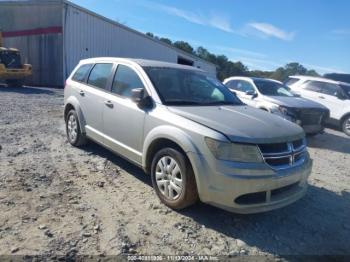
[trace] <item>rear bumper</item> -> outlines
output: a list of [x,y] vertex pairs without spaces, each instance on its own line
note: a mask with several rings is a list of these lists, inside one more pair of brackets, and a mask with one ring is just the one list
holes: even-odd
[[253,167],[239,167],[233,163],[226,161],[216,161],[216,165],[209,164],[209,166],[202,156],[198,156],[201,165],[194,168],[197,173],[197,184],[199,184],[199,196],[202,201],[229,211],[243,214],[263,212],[286,206],[294,202],[303,197],[307,189],[307,180],[311,172],[312,166],[312,161],[309,157],[303,164],[299,166],[281,170],[274,170],[265,164],[257,165]]

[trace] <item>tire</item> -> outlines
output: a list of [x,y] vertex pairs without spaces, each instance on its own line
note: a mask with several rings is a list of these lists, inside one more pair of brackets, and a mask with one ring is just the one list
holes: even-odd
[[[185,155],[176,149],[170,147],[159,150],[155,155],[152,162],[151,171],[151,175],[153,187],[157,195],[164,204],[173,209],[178,210],[185,208],[197,202],[198,198],[198,193],[193,170],[189,161]],[[181,177],[181,187],[179,187],[180,179]]]
[[68,112],[66,119],[66,132],[67,138],[70,144],[76,147],[80,147],[86,144],[87,139],[85,134],[81,132],[81,130],[78,118],[76,111],[73,109]]
[[350,115],[349,115],[347,116],[346,116],[342,122],[342,125],[341,126],[343,131],[346,135],[350,136]]
[[8,87],[22,87],[24,83],[24,81],[22,80],[6,80],[6,85],[7,83]]

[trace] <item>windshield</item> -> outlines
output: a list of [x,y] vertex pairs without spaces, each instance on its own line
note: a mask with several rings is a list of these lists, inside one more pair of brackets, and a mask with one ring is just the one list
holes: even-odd
[[198,105],[202,106],[205,105],[242,105],[243,103],[226,87],[216,79],[208,76],[203,73],[192,70],[172,68],[143,67],[156,89],[164,105]]
[[268,96],[278,96],[293,97],[297,96],[290,90],[290,88],[280,83],[274,81],[268,80],[254,80],[254,82],[258,89],[261,94]]

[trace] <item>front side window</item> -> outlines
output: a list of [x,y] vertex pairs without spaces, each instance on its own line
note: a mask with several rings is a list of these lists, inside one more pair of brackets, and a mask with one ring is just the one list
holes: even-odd
[[132,89],[144,88],[143,84],[141,80],[135,71],[129,67],[124,65],[118,65],[116,74],[115,75],[113,82],[112,88],[112,92],[119,95],[130,98],[132,94]]
[[238,81],[236,80],[232,80],[228,81],[225,85],[230,89],[236,90],[239,91],[237,88],[237,85]]
[[290,88],[280,83],[274,81],[266,80],[254,80],[254,82],[258,89],[261,94],[268,96],[279,96],[292,97],[297,96],[291,92]]
[[166,105],[220,105],[224,104],[231,105],[241,105],[242,103],[231,91],[218,80],[208,76],[201,72],[192,70],[162,67],[143,67],[157,91],[162,101]]
[[107,82],[112,72],[113,64],[106,63],[102,63],[100,64],[96,64],[92,70],[89,76],[88,80],[88,84],[102,89],[107,89]]
[[240,81],[239,82],[237,86],[237,90],[245,93],[249,91],[251,92],[255,92],[255,90],[253,86],[249,82],[242,80]]
[[85,79],[92,66],[91,64],[85,64],[79,67],[79,68],[74,74],[72,78],[72,80],[80,82],[83,82]]
[[319,93],[321,93],[321,87],[320,87],[322,83],[323,82],[315,81],[309,81],[305,84],[304,88],[307,90]]

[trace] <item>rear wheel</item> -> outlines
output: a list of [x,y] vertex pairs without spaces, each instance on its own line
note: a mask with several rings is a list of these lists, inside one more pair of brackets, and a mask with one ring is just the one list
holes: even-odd
[[25,81],[21,80],[15,79],[17,80],[6,80],[6,85],[7,83],[8,87],[22,87],[24,83],[24,82]]
[[164,148],[157,152],[153,158],[151,172],[153,188],[162,202],[171,208],[178,210],[189,206],[195,203],[198,199],[198,194],[194,174],[190,162],[184,154],[173,148]]
[[66,130],[67,138],[70,144],[77,147],[82,146],[86,144],[86,135],[81,132],[81,129],[79,124],[78,117],[76,111],[72,108],[67,115],[66,120]]
[[350,136],[350,115],[346,116],[342,123],[342,128],[343,132],[349,136]]

